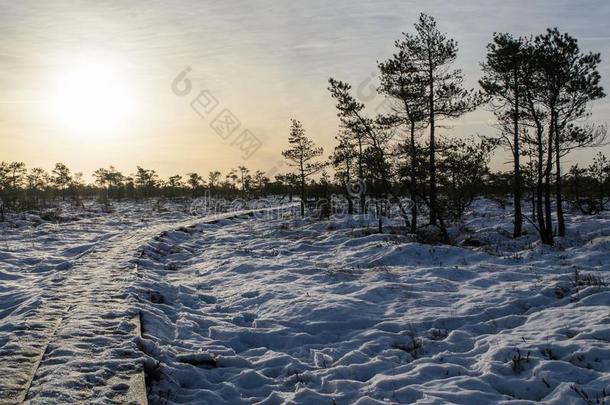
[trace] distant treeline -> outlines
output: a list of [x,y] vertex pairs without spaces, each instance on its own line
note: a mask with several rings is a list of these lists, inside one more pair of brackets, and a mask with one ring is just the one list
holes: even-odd
[[[28,170],[24,162],[0,162],[0,201],[6,210],[19,211],[43,208],[57,200],[71,200],[77,202],[84,198],[96,198],[103,202],[114,200],[139,200],[156,197],[173,198],[185,197],[196,198],[208,193],[216,197],[229,198],[255,198],[266,195],[285,195],[288,199],[292,199],[292,191],[297,183],[293,175],[276,175],[272,182],[262,171],[251,172],[247,167],[240,166],[223,175],[220,171],[211,171],[205,178],[197,173],[189,173],[184,176],[177,174],[163,180],[155,170],[138,167],[134,174],[124,174],[112,166],[98,169],[92,175],[95,180],[91,183],[84,182],[82,173],[73,173],[64,163],[57,163],[50,172],[40,168],[32,168]],[[312,181],[308,186],[312,191],[325,182],[324,176],[318,181]]]
[[[68,201],[78,204],[84,199],[96,199],[102,203],[125,200],[137,201],[152,198],[197,198],[207,195],[228,199],[237,198],[252,199],[270,196],[280,196],[289,201],[301,193],[300,177],[295,174],[278,174],[271,180],[261,171],[251,172],[248,168],[241,166],[224,174],[218,171],[211,171],[206,178],[196,173],[189,173],[183,176],[178,174],[162,179],[154,170],[137,167],[135,174],[125,175],[112,166],[96,170],[93,174],[94,182],[86,183],[81,172],[72,173],[64,163],[57,163],[50,172],[40,168],[27,168],[23,162],[0,162],[0,212],[6,210],[16,212],[41,209],[52,206],[59,200]],[[610,161],[599,152],[590,166],[582,168],[574,165],[565,178],[565,186],[568,202],[585,215],[600,212],[610,200]],[[513,191],[513,172],[493,172],[488,169],[486,163],[482,161],[480,176],[474,176],[471,181],[465,183],[463,173],[451,169],[458,166],[448,165],[441,179],[454,179],[449,183],[441,181],[441,195],[451,198],[463,208],[467,207],[474,198],[482,196],[498,200],[502,205]],[[318,178],[306,178],[304,190],[305,201],[329,200],[331,196],[342,197],[349,204],[351,213],[362,213],[367,199],[378,199],[383,197],[383,184],[372,182],[367,189],[362,188],[367,186],[357,182],[346,184],[343,172],[337,171],[332,179],[322,168]],[[532,202],[535,191],[534,175],[529,168],[522,169],[527,199]],[[396,183],[391,186],[397,196],[409,196],[409,190],[406,184]],[[457,187],[456,180],[459,176],[462,186]],[[332,155],[329,164],[334,162]]]

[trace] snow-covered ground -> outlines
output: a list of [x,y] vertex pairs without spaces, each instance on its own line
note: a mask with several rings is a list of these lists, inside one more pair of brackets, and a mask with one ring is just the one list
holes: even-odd
[[[285,212],[205,222],[179,206],[160,213],[147,205],[117,204],[111,214],[92,209],[78,213],[78,221],[31,226],[37,219],[28,217],[0,226],[0,403],[11,403],[30,382],[32,369],[43,355],[26,398],[34,403],[128,403],[130,379],[144,364],[151,403],[187,403],[220,404],[259,403],[341,404],[410,403],[430,404],[527,403],[579,404],[610,399],[610,290],[605,284],[610,266],[610,215],[569,217],[569,236],[552,249],[539,244],[533,231],[516,242],[510,237],[510,212],[489,201],[477,201],[457,237],[457,246],[425,246],[388,225],[384,234],[376,234],[376,221],[339,217],[326,221],[296,219]],[[143,336],[138,338],[137,316],[141,317]]]
[[[87,207],[77,208],[66,204],[42,215],[30,214],[9,215],[8,221],[0,224],[0,403],[19,403],[25,399],[35,403],[126,403],[133,399],[133,378],[141,374],[142,355],[137,342],[139,312],[127,290],[137,277],[135,263],[140,247],[164,231],[200,222],[203,206],[189,202],[160,204],[151,201],[139,204],[117,203],[110,207],[88,202]],[[222,210],[232,207],[224,204],[212,208]]]
[[478,202],[464,227],[470,238],[489,245],[473,248],[422,245],[402,235],[371,233],[365,223],[347,219],[325,222],[278,219],[239,219],[170,232],[146,245],[140,264],[142,278],[134,285],[143,313],[143,349],[150,358],[147,363],[153,403],[248,403],[369,404],[380,403],[463,404],[541,401],[557,404],[583,403],[582,394],[593,400],[610,394],[610,291],[591,275],[606,277],[610,255],[610,219],[607,215],[591,218],[573,217],[569,227],[572,238],[562,241],[564,248],[541,247],[532,233],[517,243],[504,236],[510,228],[508,213],[489,202]]
[[127,393],[126,382],[137,370],[137,347],[134,343],[133,305],[129,304],[126,288],[133,280],[133,251],[164,229],[188,218],[185,210],[154,210],[150,204],[117,204],[111,209],[93,204],[84,209],[65,206],[41,216],[29,214],[13,216],[0,227],[0,403],[18,403],[27,394],[27,399],[35,403],[61,402],[66,403],[96,399],[103,403],[112,399],[120,403]]

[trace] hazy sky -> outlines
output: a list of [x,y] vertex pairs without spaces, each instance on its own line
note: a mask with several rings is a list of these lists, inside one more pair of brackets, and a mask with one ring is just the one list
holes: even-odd
[[[600,51],[603,59],[601,70],[604,87],[610,93],[610,2],[606,0],[470,1],[358,1],[354,0],[268,1],[71,1],[47,0],[43,1],[0,1],[0,160],[23,160],[30,166],[49,168],[59,160],[88,175],[96,168],[112,164],[129,174],[138,165],[156,169],[163,175],[234,167],[240,164],[269,171],[280,161],[280,150],[285,147],[290,117],[300,119],[311,137],[331,153],[338,122],[333,103],[326,90],[328,76],[350,81],[356,88],[362,85],[361,96],[373,112],[382,99],[370,99],[368,88],[378,60],[386,58],[403,31],[409,31],[421,11],[435,15],[440,28],[460,43],[458,65],[464,69],[468,84],[475,87],[486,46],[495,30],[519,34],[538,33],[553,25],[576,36],[584,50]],[[492,132],[488,114],[481,110],[452,123],[453,128],[441,132],[458,136]],[[226,108],[240,121],[240,127],[225,140],[210,127],[212,120]],[[243,153],[232,142],[246,128],[261,141],[261,147],[244,163]],[[190,94],[181,97],[172,91],[172,80],[189,65]],[[610,113],[610,100],[602,100],[593,107],[593,121],[606,122]],[[203,89],[208,91],[203,98],[211,112],[200,117],[190,105]],[[498,155],[493,167],[502,168],[505,158]],[[573,161],[584,158],[587,152],[569,158]],[[123,107],[129,112],[116,116]],[[94,112],[87,105],[99,106]]]

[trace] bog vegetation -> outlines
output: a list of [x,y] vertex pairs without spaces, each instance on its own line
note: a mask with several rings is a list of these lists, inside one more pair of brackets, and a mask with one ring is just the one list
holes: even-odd
[[[551,28],[536,36],[516,37],[508,33],[495,33],[488,44],[478,89],[465,88],[463,73],[452,66],[458,54],[458,43],[439,30],[433,17],[422,14],[412,29],[396,41],[394,54],[378,63],[379,85],[377,92],[386,99],[384,112],[371,114],[353,94],[350,84],[333,78],[329,79],[328,90],[335,101],[340,124],[334,150],[328,159],[307,135],[303,123],[292,119],[286,151],[281,152],[292,171],[269,178],[263,171],[253,171],[242,165],[225,173],[213,171],[204,176],[194,172],[161,179],[154,170],[137,167],[133,174],[124,174],[112,167],[98,169],[93,173],[94,183],[86,185],[82,176],[59,162],[49,173],[41,168],[28,169],[22,162],[0,163],[0,220],[6,211],[40,210],[59,199],[78,202],[85,198],[97,198],[103,201],[153,198],[196,198],[207,192],[227,198],[257,198],[268,195],[282,196],[287,200],[300,195],[302,215],[310,209],[324,210],[324,215],[332,214],[332,207],[315,202],[328,200],[331,195],[341,195],[350,214],[364,213],[372,209],[383,214],[387,204],[395,204],[404,220],[406,232],[416,233],[423,228],[437,230],[441,240],[449,242],[448,228],[460,221],[470,203],[479,196],[496,199],[503,204],[508,200],[514,213],[513,237],[522,236],[525,222],[532,223],[543,243],[553,245],[555,237],[566,235],[565,216],[567,210],[590,215],[603,210],[610,197],[610,162],[600,151],[588,165],[565,167],[566,156],[575,149],[599,147],[606,143],[607,126],[589,121],[591,102],[604,97],[598,69],[601,59],[599,53],[583,53],[574,37]],[[493,136],[451,137],[448,123],[478,108],[484,108],[493,112],[496,121]],[[496,147],[510,151],[512,163],[510,171],[494,172],[487,166]]]

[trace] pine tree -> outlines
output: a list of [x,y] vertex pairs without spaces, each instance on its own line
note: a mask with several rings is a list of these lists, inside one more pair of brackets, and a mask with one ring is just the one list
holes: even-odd
[[137,165],[137,171],[134,177],[134,182],[136,187],[141,190],[145,198],[150,197],[157,186],[159,185],[160,181],[157,174],[155,170],[149,169],[145,169]]
[[[351,94],[351,86],[347,83],[331,78],[329,78],[329,89],[332,97],[336,100],[336,107],[343,127],[353,138],[358,147],[357,151],[358,177],[365,185],[372,185],[373,180],[377,180],[381,185],[381,192],[389,195],[393,193],[391,181],[393,177],[389,156],[390,144],[394,134],[391,129],[395,124],[395,117],[378,116],[374,119],[369,118],[364,115],[365,106],[354,98]],[[366,170],[367,176],[363,175]]]
[[411,205],[410,232],[415,234],[417,227],[417,198],[419,178],[418,173],[418,158],[419,146],[416,139],[418,135],[425,127],[428,114],[428,100],[426,96],[426,85],[427,77],[423,71],[418,71],[415,61],[411,59],[412,54],[409,49],[410,37],[406,36],[405,40],[395,41],[396,52],[388,60],[378,63],[381,84],[378,90],[393,101],[394,120],[399,126],[407,128],[408,134],[407,140],[399,150],[406,155],[408,162],[408,187],[410,194]]
[[606,156],[599,151],[593,160],[592,164],[588,168],[588,172],[595,182],[598,196],[597,196],[599,207],[599,212],[604,211],[607,201],[605,198],[608,193],[608,188],[610,188],[610,162]]
[[249,184],[251,181],[251,177],[249,173],[250,171],[247,167],[243,166],[238,166],[239,174],[238,182],[241,186],[242,198],[245,198],[246,191],[249,186]]
[[522,50],[524,55],[523,64],[524,73],[522,77],[523,81],[523,98],[525,102],[521,116],[525,118],[525,128],[521,138],[522,144],[528,148],[530,157],[532,157],[533,175],[535,179],[535,190],[533,198],[535,203],[532,223],[536,228],[544,244],[553,245],[553,230],[551,214],[550,189],[550,175],[552,168],[549,159],[552,150],[549,146],[549,142],[545,140],[545,133],[548,126],[548,114],[539,102],[540,95],[543,91],[544,83],[536,62],[536,50],[533,43],[529,42]]
[[316,161],[323,153],[323,148],[315,146],[314,142],[305,135],[305,131],[302,125],[298,120],[292,119],[291,124],[290,132],[288,140],[290,148],[281,153],[287,161],[289,166],[296,169],[296,175],[298,176],[301,201],[301,216],[304,216],[306,196],[305,188],[307,179],[324,168],[325,163]]
[[474,110],[482,101],[480,95],[473,90],[468,90],[463,87],[463,78],[461,70],[450,68],[456,58],[458,49],[457,42],[440,32],[433,17],[422,13],[415,25],[415,34],[403,34],[404,50],[415,74],[423,76],[423,89],[427,103],[426,113],[429,131],[429,179],[428,202],[430,210],[430,222],[434,225],[438,224],[439,209],[438,205],[436,155],[436,129],[440,120],[447,119],[454,119]]
[[585,133],[572,130],[571,124],[589,116],[588,105],[592,101],[606,96],[600,84],[601,77],[598,71],[598,66],[601,62],[600,53],[581,53],[576,39],[565,33],[561,33],[555,28],[548,29],[546,33],[538,36],[534,39],[535,53],[534,63],[539,73],[541,86],[538,98],[542,106],[546,108],[549,119],[548,132],[548,162],[555,162],[555,190],[558,230],[559,236],[565,236],[565,223],[563,209],[561,157],[573,149],[591,145],[599,142],[599,132],[590,131]]
[[32,200],[35,207],[39,207],[40,203],[40,197],[43,192],[48,184],[49,175],[44,169],[40,168],[32,168],[26,178],[27,184],[29,191],[32,195]]
[[210,171],[208,175],[208,185],[210,189],[210,192],[214,192],[218,186],[220,181],[221,173],[222,172],[216,171]]
[[357,156],[356,149],[349,134],[343,131],[339,136],[336,137],[338,143],[330,159],[331,164],[335,169],[335,176],[339,183],[344,186],[343,188],[348,204],[348,214],[352,215],[354,212],[354,196],[350,188],[354,177],[353,172],[354,171],[353,164]]
[[71,176],[69,168],[65,164],[61,163],[57,163],[52,171],[53,177],[53,182],[55,186],[59,189],[62,195],[62,199],[65,199],[65,194],[72,180],[72,176]]
[[203,185],[204,181],[202,177],[198,174],[194,172],[192,172],[187,174],[188,177],[187,182],[191,189],[191,194],[192,198],[196,198],[197,190]]
[[513,237],[521,237],[523,224],[522,207],[522,184],[520,160],[521,156],[520,134],[521,114],[522,106],[525,102],[523,97],[524,49],[528,45],[526,40],[522,38],[514,38],[511,34],[495,33],[492,42],[488,44],[486,60],[482,65],[483,75],[479,82],[484,91],[490,99],[490,105],[498,119],[503,138],[504,144],[510,148],[513,156],[513,186],[514,208],[514,224]]
[[183,186],[183,179],[181,175],[177,174],[176,175],[170,176],[166,184],[166,188],[167,188],[171,197],[175,197]]
[[269,178],[264,174],[266,173],[260,170],[256,170],[252,180],[256,189],[259,194],[262,194],[269,183]]

